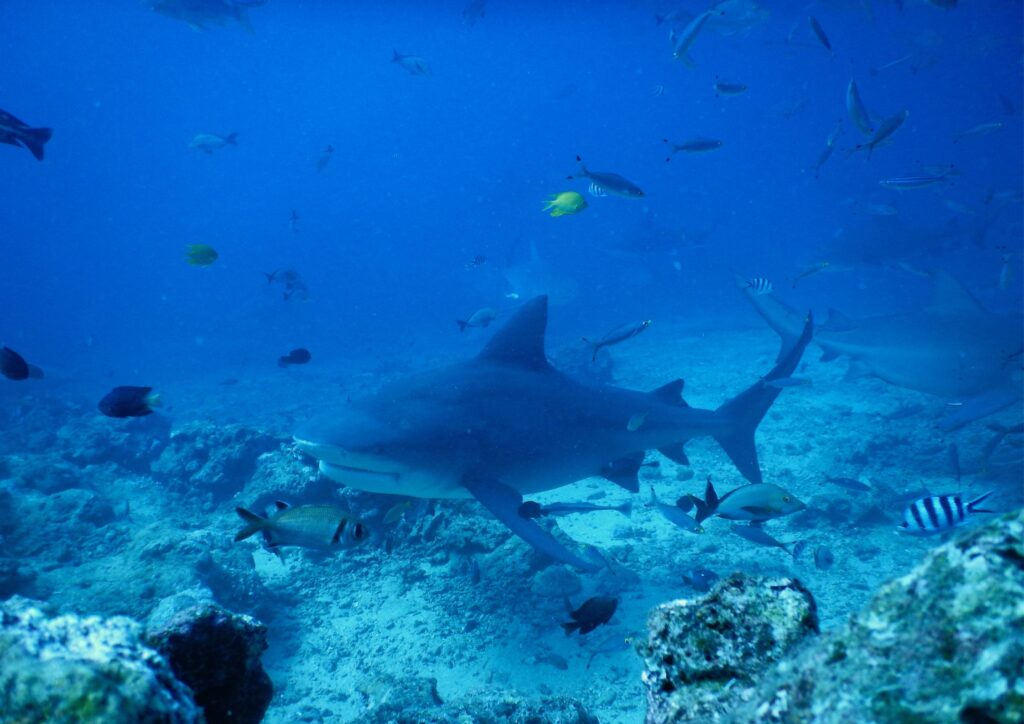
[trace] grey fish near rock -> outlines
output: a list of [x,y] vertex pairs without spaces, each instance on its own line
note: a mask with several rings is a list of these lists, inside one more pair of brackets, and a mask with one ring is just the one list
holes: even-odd
[[233,538],[237,543],[261,532],[268,547],[295,546],[325,550],[333,550],[345,545],[355,544],[367,539],[368,529],[352,516],[334,505],[324,504],[301,505],[292,507],[278,500],[275,504],[276,510],[268,517],[263,517],[240,507],[235,510],[247,525]]

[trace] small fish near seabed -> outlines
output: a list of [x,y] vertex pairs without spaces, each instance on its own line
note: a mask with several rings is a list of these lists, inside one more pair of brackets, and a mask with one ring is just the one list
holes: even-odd
[[682,575],[683,582],[694,590],[704,593],[708,592],[720,578],[718,574],[706,568],[696,568]]
[[857,492],[872,492],[872,488],[856,479],[845,477],[834,477],[826,476],[825,480],[828,483],[849,490]]
[[455,320],[460,332],[464,332],[467,327],[472,328],[487,328],[498,316],[498,311],[491,307],[485,307],[476,311],[467,320]]
[[598,596],[588,599],[578,608],[570,612],[570,617],[572,621],[561,624],[567,636],[578,630],[581,635],[586,635],[600,626],[608,623],[616,611],[619,598]]
[[0,374],[9,379],[15,381],[20,381],[29,379],[31,375],[30,366],[20,354],[4,345],[0,350]]
[[185,256],[187,263],[193,266],[204,267],[208,267],[215,263],[219,257],[218,253],[212,246],[205,244],[191,244],[187,247]]
[[790,552],[787,544],[780,542],[765,531],[759,525],[745,525],[733,524],[730,528],[731,532],[749,541],[761,546],[778,548],[788,553]]
[[283,269],[268,273],[264,272],[268,285],[281,284],[283,288],[282,297],[285,301],[307,301],[309,298],[309,288],[301,277],[300,273],[293,269]]
[[283,368],[295,365],[305,365],[311,361],[311,354],[306,348],[297,348],[292,350],[286,355],[279,357],[277,365]]
[[754,522],[761,522],[799,512],[807,506],[790,493],[777,485],[767,483],[747,484],[739,487],[719,498],[709,475],[707,478],[704,501],[691,494],[680,499],[681,509],[687,512],[689,508],[686,501],[696,508],[695,518],[698,524],[710,517],[716,516],[729,520],[744,520]]
[[519,508],[519,514],[525,518],[536,518],[546,516],[562,516],[572,514],[578,514],[602,511],[613,511],[629,517],[632,511],[632,501],[627,501],[617,506],[607,506],[597,505],[586,502],[558,502],[542,505],[534,501],[525,501]]
[[703,529],[696,520],[678,505],[671,505],[661,502],[657,496],[655,490],[652,485],[648,507],[652,507],[658,510],[666,520],[688,532],[697,533],[702,533]]
[[194,30],[203,31],[210,25],[224,25],[227,20],[234,20],[251,33],[253,29],[245,10],[264,5],[267,0],[148,0],[146,4],[156,12],[166,17],[186,23]]
[[204,152],[202,153],[210,154],[229,145],[233,146],[237,146],[237,133],[233,132],[225,136],[222,136],[214,134],[202,133],[195,135],[188,145],[189,149]]
[[558,217],[577,214],[587,208],[587,203],[583,196],[577,192],[573,191],[567,191],[553,195],[547,199],[544,211],[550,211],[550,216],[554,217]]
[[925,536],[948,532],[968,522],[971,516],[978,513],[994,513],[998,511],[981,508],[981,504],[995,492],[990,491],[965,503],[961,494],[954,494],[925,497],[915,501],[904,511],[903,520],[896,530],[910,535]]
[[137,386],[117,386],[101,399],[98,405],[99,412],[108,417],[115,418],[142,417],[153,413],[155,408],[161,405],[160,395],[153,392],[153,387]]
[[[576,177],[589,179],[590,183],[588,191],[592,196],[601,197],[611,195],[634,199],[644,198],[645,194],[643,190],[635,184],[619,174],[609,172],[589,171],[582,161],[581,157],[577,155],[576,159],[580,166]],[[573,180],[575,176],[568,176],[568,180]]]
[[280,501],[275,501],[275,511],[268,517],[263,517],[238,506],[235,511],[247,525],[234,538],[235,542],[241,541],[261,532],[268,547],[293,546],[329,551],[358,544],[368,537],[369,531],[365,525],[347,512],[331,504],[313,504],[292,506]]
[[52,128],[33,128],[18,119],[6,111],[0,110],[0,143],[28,149],[35,159],[42,161],[44,157],[44,146],[52,138]]
[[816,567],[820,570],[828,570],[834,563],[834,556],[831,550],[824,546],[818,546],[814,552],[814,562]]
[[628,323],[615,328],[611,330],[595,341],[585,337],[581,338],[583,342],[592,347],[592,361],[596,361],[597,354],[602,348],[616,345],[640,334],[652,324],[652,320],[645,320],[637,323]]
[[393,56],[391,62],[397,64],[411,75],[416,76],[424,76],[432,74],[432,70],[426,61],[422,57],[410,55],[402,55],[397,50],[393,50]]

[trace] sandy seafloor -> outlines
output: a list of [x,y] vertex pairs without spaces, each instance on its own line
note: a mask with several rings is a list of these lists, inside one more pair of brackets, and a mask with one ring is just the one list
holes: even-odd
[[[180,559],[163,553],[187,543],[195,556],[236,545],[253,554],[265,601],[251,601],[253,611],[270,625],[270,649],[263,659],[277,690],[266,721],[356,721],[395,684],[411,676],[436,677],[438,694],[447,701],[480,689],[514,690],[526,698],[553,693],[576,697],[604,722],[642,722],[644,707],[639,657],[629,648],[590,656],[595,647],[644,631],[647,612],[661,601],[698,595],[683,583],[683,574],[696,567],[798,577],[814,594],[824,630],[839,625],[884,582],[906,572],[940,539],[907,538],[894,532],[903,507],[892,493],[956,491],[947,445],[958,445],[965,495],[995,489],[992,506],[1003,511],[1023,504],[1021,447],[1003,443],[983,473],[980,454],[993,433],[981,422],[946,436],[933,423],[949,409],[939,400],[871,380],[843,381],[846,362],[821,363],[812,345],[798,374],[814,384],[785,390],[760,427],[757,439],[765,480],[787,488],[815,510],[831,508],[833,514],[771,521],[766,529],[779,540],[810,542],[798,561],[778,549],[759,548],[729,532],[729,521],[709,520],[702,535],[683,532],[646,505],[652,483],[665,503],[701,490],[711,474],[721,495],[744,482],[712,440],[694,440],[687,447],[694,475],[652,452],[660,467],[643,467],[641,491],[630,518],[611,511],[558,519],[561,529],[577,541],[597,545],[613,562],[614,572],[577,576],[555,566],[531,576],[531,551],[472,501],[440,502],[436,508],[458,531],[429,542],[407,539],[416,523],[402,522],[389,532],[395,544],[389,554],[378,541],[325,559],[292,551],[283,563],[260,548],[257,540],[231,544],[239,525],[233,506],[251,504],[240,495],[216,501],[107,464],[78,464],[76,485],[109,502],[118,515],[83,539],[70,540],[59,516],[38,523],[32,535],[51,544],[18,549],[18,541],[3,541],[26,564],[39,563],[32,589],[59,609],[104,614],[128,612],[138,615],[180,586]],[[685,399],[693,406],[714,407],[771,368],[778,344],[767,329],[706,333],[661,324],[657,334],[646,334],[612,351],[619,385],[649,390],[679,376],[686,379]],[[388,377],[385,363],[340,371],[320,366],[245,374],[237,384],[183,386],[166,389],[175,428],[193,419],[242,423],[282,435],[318,410],[318,400],[365,391]],[[74,421],[60,415],[96,416],[88,400],[81,407],[52,405],[54,428],[65,428],[41,450],[0,448],[9,462],[0,485],[19,496],[10,457],[28,453],[75,461]],[[576,605],[595,593],[620,595],[621,603],[612,625],[583,638],[563,634],[565,591]],[[621,503],[631,494],[602,479],[589,479],[536,497],[538,501]],[[60,393],[53,383],[28,391],[5,384],[0,397],[27,408]],[[876,493],[859,493],[823,483],[826,475],[852,477],[875,486]],[[889,515],[889,524],[854,526],[853,521],[874,504]],[[811,554],[821,544],[834,552],[834,566],[819,571]],[[888,421],[883,417],[909,404],[923,409],[904,419]],[[1009,425],[1021,420],[1018,408],[990,419]],[[420,358],[402,367],[428,367],[444,360]],[[469,558],[477,561],[482,580],[472,583]],[[131,514],[119,514],[127,500]]]

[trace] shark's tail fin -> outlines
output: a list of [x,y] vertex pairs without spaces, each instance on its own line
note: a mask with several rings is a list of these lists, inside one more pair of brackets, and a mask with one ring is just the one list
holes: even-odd
[[726,425],[725,430],[714,436],[716,440],[746,479],[756,483],[763,482],[754,441],[754,433],[766,413],[781,392],[781,388],[766,384],[772,381],[789,377],[793,374],[812,335],[813,323],[812,315],[808,313],[801,335],[779,360],[771,371],[756,383],[718,408],[716,413]]

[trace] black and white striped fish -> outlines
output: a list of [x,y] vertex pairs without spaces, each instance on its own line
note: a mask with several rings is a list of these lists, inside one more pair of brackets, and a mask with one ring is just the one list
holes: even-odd
[[746,286],[753,291],[754,294],[761,295],[771,294],[773,291],[773,286],[770,280],[763,278],[753,278],[748,280]]
[[986,499],[992,495],[994,491],[990,491],[964,504],[961,494],[955,494],[924,497],[913,502],[904,512],[904,519],[897,530],[913,535],[925,536],[949,531],[963,524],[973,513],[992,513],[997,512],[977,507]]

